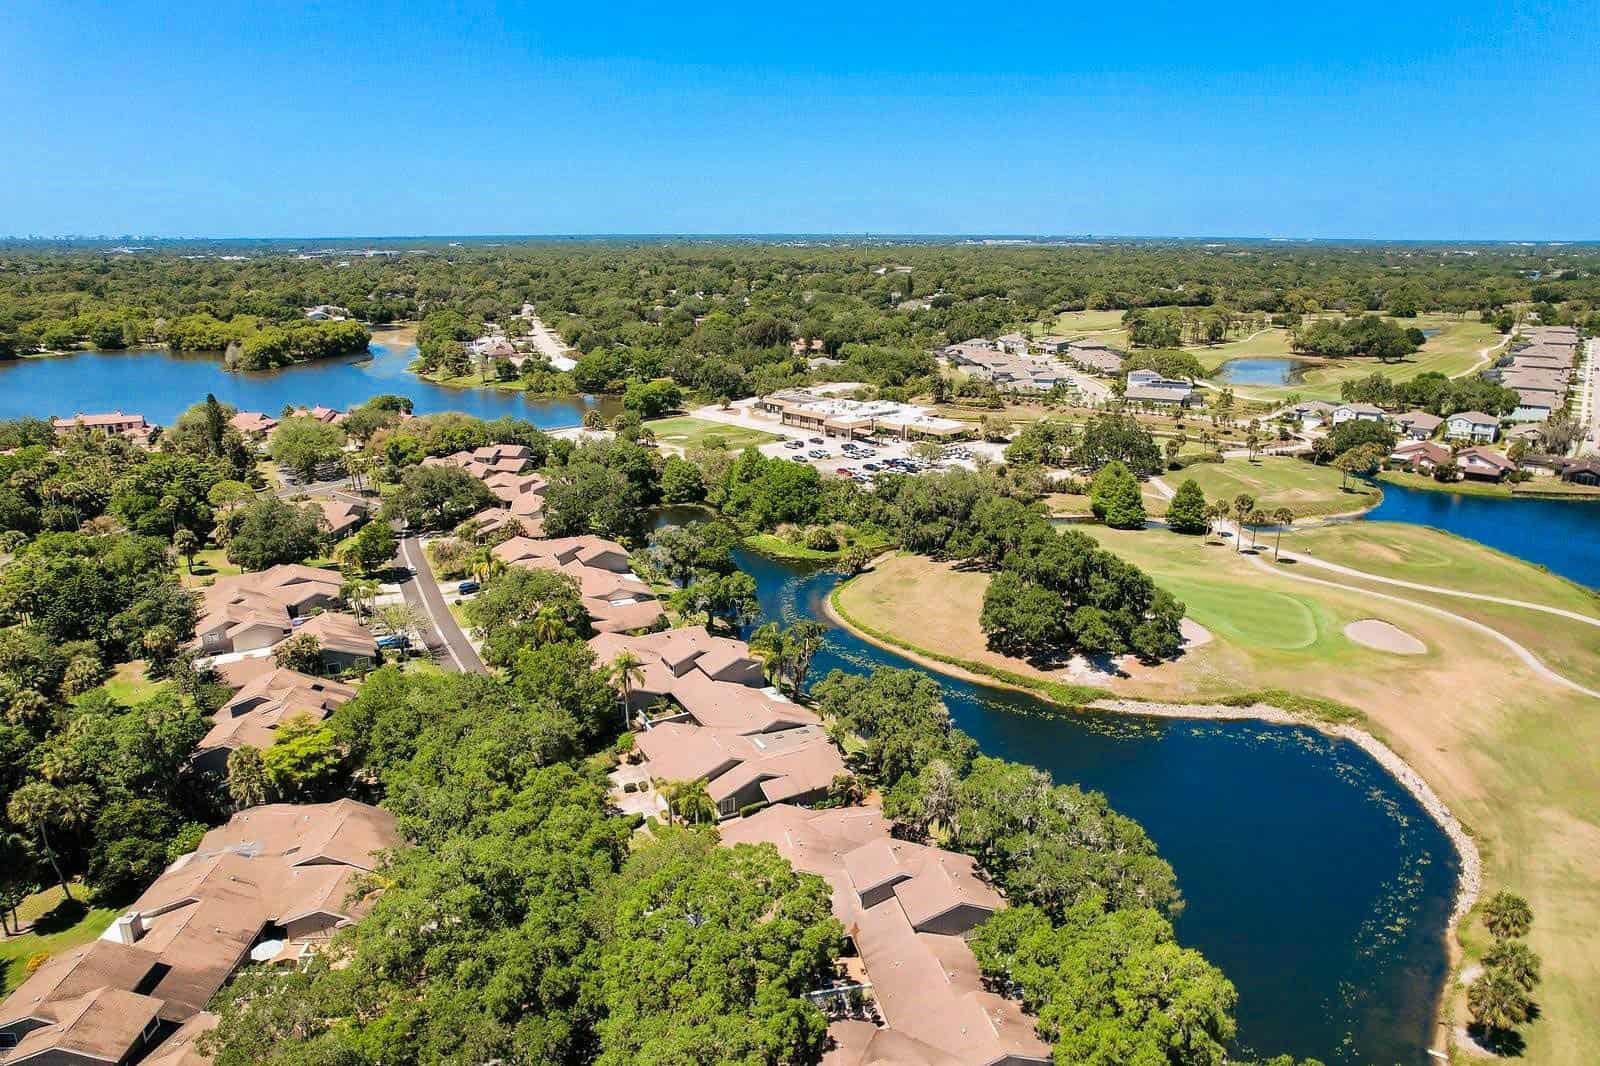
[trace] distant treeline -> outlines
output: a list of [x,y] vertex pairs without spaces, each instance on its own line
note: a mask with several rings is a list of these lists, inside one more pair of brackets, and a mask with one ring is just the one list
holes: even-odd
[[[203,315],[225,324],[249,315],[265,329],[302,321],[305,307],[334,303],[369,324],[450,312],[475,333],[485,321],[520,330],[510,316],[527,302],[581,354],[578,387],[588,389],[665,376],[706,396],[743,396],[823,376],[855,375],[890,391],[926,386],[925,349],[943,343],[996,334],[1067,310],[1181,308],[1190,315],[1134,316],[1154,347],[1166,346],[1173,329],[1193,340],[1225,336],[1243,322],[1329,312],[1407,317],[1424,312],[1480,313],[1493,322],[1508,306],[1530,306],[1543,321],[1600,324],[1600,250],[1477,246],[1469,256],[1447,247],[1158,243],[992,247],[958,244],[788,245],[596,241],[420,248],[400,257],[302,257],[268,251],[251,258],[189,258],[172,252],[0,251],[0,344],[21,350],[89,344],[106,347],[161,341],[177,321]],[[809,367],[818,355],[844,360],[843,367]]]

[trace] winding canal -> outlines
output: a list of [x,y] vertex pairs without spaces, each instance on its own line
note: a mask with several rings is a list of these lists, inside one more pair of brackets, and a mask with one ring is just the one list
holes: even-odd
[[[934,673],[956,725],[973,735],[984,753],[1045,768],[1058,780],[1105,792],[1113,806],[1143,824],[1175,871],[1188,904],[1175,923],[1179,937],[1222,968],[1239,990],[1240,1053],[1313,1055],[1332,1065],[1427,1063],[1436,999],[1447,972],[1444,940],[1459,868],[1452,845],[1415,799],[1361,749],[1310,729],[1249,722],[1151,719],[1096,713],[1066,714],[1025,693],[995,689]],[[825,602],[840,576],[809,566],[740,551],[738,564],[755,577],[765,620],[826,619]],[[923,668],[834,627],[813,666],[813,679],[835,669],[859,672],[881,667]]]

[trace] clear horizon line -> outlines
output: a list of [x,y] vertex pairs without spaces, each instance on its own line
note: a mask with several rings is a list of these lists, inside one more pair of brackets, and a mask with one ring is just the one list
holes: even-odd
[[1600,245],[1600,238],[1516,237],[1445,237],[1257,235],[1187,234],[1039,233],[993,231],[941,232],[846,231],[749,231],[671,231],[647,232],[562,231],[511,233],[315,234],[277,236],[256,234],[226,235],[98,234],[0,235],[0,242],[17,243],[149,241],[168,243],[193,242],[225,242],[408,241],[569,240],[690,239],[789,240],[793,239],[959,241],[981,240],[1008,241],[1228,241],[1288,243],[1333,242],[1347,243]]

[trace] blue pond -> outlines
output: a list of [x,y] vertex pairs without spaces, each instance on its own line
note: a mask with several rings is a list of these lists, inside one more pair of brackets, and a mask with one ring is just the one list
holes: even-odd
[[577,425],[594,400],[578,397],[526,398],[520,393],[488,389],[453,389],[422,381],[407,370],[416,355],[415,346],[387,345],[375,341],[368,355],[319,361],[266,372],[227,372],[214,354],[174,354],[161,350],[122,352],[82,352],[65,356],[0,362],[0,419],[120,409],[140,414],[157,423],[170,425],[177,415],[209,393],[238,408],[276,414],[286,405],[325,405],[343,410],[381,393],[401,393],[413,399],[417,414],[460,411],[488,419],[512,414],[549,429]]
[[1303,380],[1304,372],[1310,364],[1305,360],[1283,357],[1248,357],[1229,360],[1221,364],[1213,375],[1213,379],[1223,384],[1265,386],[1292,384]]
[[1568,579],[1593,588],[1600,588],[1600,501],[1484,497],[1408,488],[1386,483],[1380,486],[1384,494],[1381,504],[1365,516],[1366,520],[1404,522],[1438,528],[1479,542],[1545,568]]

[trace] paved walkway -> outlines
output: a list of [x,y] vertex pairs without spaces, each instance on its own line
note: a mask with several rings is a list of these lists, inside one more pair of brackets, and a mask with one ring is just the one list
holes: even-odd
[[[1526,647],[1490,626],[1442,608],[1397,596],[1341,583],[1278,567],[1257,555],[1250,555],[1251,563],[1261,569],[1296,580],[1358,593],[1367,597],[1374,597],[1438,615],[1478,631],[1504,645],[1537,674],[1552,682],[1599,700],[1600,692],[1586,687],[1558,673],[1547,666]],[[1370,577],[1358,571],[1347,571],[1362,577]]]
[[420,541],[414,535],[403,538],[400,543],[399,558],[411,570],[411,575],[402,585],[402,592],[408,602],[420,608],[429,621],[433,639],[425,642],[430,652],[440,658],[441,664],[458,672],[489,672],[453,617],[438,585]]
[[1600,628],[1600,618],[1539,603],[1381,576],[1343,565],[1288,551],[1282,551],[1282,558],[1368,581],[1447,596],[1489,602],[1547,613]]

